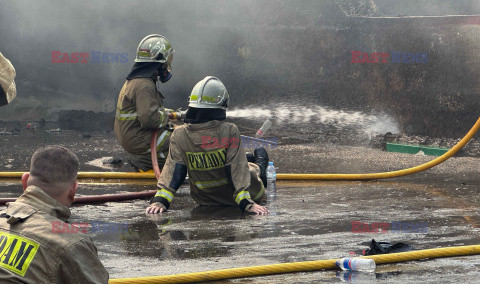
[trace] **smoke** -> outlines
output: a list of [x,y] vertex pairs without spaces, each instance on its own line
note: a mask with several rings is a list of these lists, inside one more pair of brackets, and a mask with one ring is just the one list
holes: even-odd
[[[426,29],[426,36],[417,31],[421,39],[390,35],[374,37],[380,29],[364,32],[373,27],[353,21],[349,16],[371,16],[480,14],[479,1],[453,0],[446,1],[436,0],[395,1],[391,0],[320,1],[314,0],[218,0],[200,1],[190,0],[122,1],[0,0],[0,50],[15,66],[17,73],[17,100],[0,110],[0,119],[18,119],[47,118],[52,112],[64,109],[80,109],[110,112],[114,110],[118,94],[133,63],[138,42],[147,34],[158,33],[167,36],[176,51],[173,63],[173,78],[159,87],[165,97],[164,106],[174,109],[186,106],[187,98],[195,84],[206,76],[213,75],[221,79],[231,95],[231,105],[240,106],[269,103],[280,105],[286,102],[291,106],[306,103],[350,110],[329,116],[327,111],[310,107],[302,111],[322,112],[322,119],[353,123],[355,119],[374,125],[363,113],[368,113],[370,109],[383,109],[399,117],[405,113],[402,102],[397,113],[385,109],[394,104],[385,99],[391,97],[397,99],[398,95],[423,93],[420,83],[390,95],[385,84],[390,75],[396,79],[414,82],[418,73],[432,79],[432,85],[444,86],[458,80],[436,79],[437,68],[428,69],[406,66],[401,68],[404,72],[389,72],[387,67],[352,66],[349,61],[349,51],[363,48],[367,52],[390,46],[387,41],[397,39],[405,44],[401,52],[417,42],[419,51],[423,51],[431,44],[432,30]],[[127,53],[128,63],[52,63],[52,50],[67,53],[80,52]],[[471,73],[465,63],[458,63],[456,74]],[[439,66],[449,66],[446,59],[436,58],[432,49],[432,59]],[[448,40],[450,33],[444,29],[438,29],[444,40]],[[371,94],[385,94],[382,104],[376,104],[377,97]],[[399,24],[397,29],[384,32],[400,32],[410,28]],[[447,45],[449,50],[457,51],[455,41]],[[291,120],[302,120],[301,116],[292,115]],[[351,110],[363,111],[361,116]]]
[[[133,63],[137,45],[144,36],[154,33],[162,34],[170,40],[176,51],[173,64],[173,78],[166,84],[161,85],[160,91],[166,96],[165,103],[170,108],[183,107],[194,84],[208,75],[215,75],[222,79],[226,85],[233,86],[240,94],[248,91],[240,87],[249,78],[264,79],[264,73],[271,70],[269,59],[262,63],[262,68],[248,61],[252,53],[266,52],[254,49],[249,41],[263,37],[266,30],[278,27],[304,27],[315,23],[316,13],[331,4],[308,1],[301,5],[294,1],[185,1],[117,1],[113,0],[101,1],[20,0],[16,1],[2,1],[0,13],[0,49],[16,66],[20,100],[27,98],[40,99],[57,108],[112,111],[115,106],[116,98]],[[52,50],[70,54],[76,52],[127,53],[128,63],[52,63]],[[281,41],[265,42],[264,46],[282,46]],[[64,103],[54,102],[57,97],[67,98]],[[251,34],[260,27],[261,31],[255,35]]]

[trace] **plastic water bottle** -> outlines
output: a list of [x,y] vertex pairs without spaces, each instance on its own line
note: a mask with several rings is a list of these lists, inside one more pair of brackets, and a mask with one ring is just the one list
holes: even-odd
[[266,195],[267,193],[267,204],[269,204],[268,208],[270,212],[269,214],[272,215],[276,215],[277,213],[276,196],[276,170],[273,164],[273,162],[269,162],[269,164],[266,170],[267,184]]
[[258,138],[262,137],[268,129],[272,126],[272,123],[268,118],[263,124],[260,129],[257,130],[255,137]]
[[375,261],[373,259],[359,258],[342,258],[336,262],[336,265],[342,269],[343,270],[357,271],[366,272],[374,272],[374,271],[376,267]]
[[267,184],[267,194],[270,195],[275,195],[276,193],[276,170],[273,164],[273,162],[269,162],[268,166],[266,170]]

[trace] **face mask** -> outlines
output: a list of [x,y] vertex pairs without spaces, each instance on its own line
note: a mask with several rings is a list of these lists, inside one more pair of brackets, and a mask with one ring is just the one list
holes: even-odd
[[172,75],[168,69],[163,65],[162,66],[162,67],[158,69],[158,75],[160,82],[164,83],[168,81],[172,76]]
[[164,73],[162,76],[159,76],[160,81],[163,83],[167,82],[172,76],[173,75],[169,72]]

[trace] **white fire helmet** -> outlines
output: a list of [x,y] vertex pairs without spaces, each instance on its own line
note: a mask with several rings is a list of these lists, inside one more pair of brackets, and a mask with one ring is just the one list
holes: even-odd
[[142,39],[138,46],[136,55],[135,62],[152,62],[167,63],[167,68],[170,72],[173,59],[174,50],[170,43],[164,36],[157,34],[147,35],[144,39]]
[[16,96],[16,85],[14,81],[15,75],[16,77],[16,72],[13,66],[9,60],[5,58],[1,52],[0,53],[0,106],[5,105],[11,102]]
[[213,108],[226,110],[228,107],[229,95],[223,83],[217,78],[212,76],[206,77],[195,85],[189,97],[189,107],[200,108]]

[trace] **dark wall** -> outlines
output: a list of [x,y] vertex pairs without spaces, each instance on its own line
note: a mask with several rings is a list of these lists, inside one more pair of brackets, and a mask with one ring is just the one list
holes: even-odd
[[[427,134],[433,136],[446,136],[457,137],[466,133],[478,118],[480,106],[479,72],[480,68],[478,55],[480,50],[478,39],[480,34],[480,17],[476,16],[457,17],[409,18],[386,19],[378,18],[368,19],[356,18],[349,37],[355,37],[353,48],[367,52],[391,52],[428,53],[428,61],[424,63],[351,64],[333,80],[338,88],[352,94],[358,104],[367,106],[374,109],[381,109],[390,113],[397,119],[403,131],[415,134]],[[341,77],[346,79],[340,85]]]
[[[117,95],[132,65],[138,43],[148,33],[161,33],[171,41],[176,51],[173,67],[174,78],[159,87],[167,98],[165,104],[170,108],[185,107],[187,98],[194,84],[207,75],[214,75],[223,80],[232,97],[232,106],[245,106],[272,102],[305,105],[319,105],[342,109],[387,112],[397,119],[403,131],[420,134],[457,136],[465,133],[478,115],[480,105],[478,87],[478,17],[388,18],[366,18],[403,15],[410,16],[480,13],[480,5],[467,1],[378,1],[368,0],[346,1],[296,1],[292,0],[242,1],[125,1],[69,2],[50,0],[20,1],[2,1],[0,12],[0,50],[16,66],[18,95],[13,104],[0,108],[0,120],[48,119],[58,117],[58,111],[71,109],[110,112],[114,110]],[[411,64],[351,64],[351,53],[354,49],[367,53],[395,51],[418,53],[428,53],[428,62]],[[128,63],[52,63],[51,51],[56,50],[69,53],[98,51],[110,53],[128,53]]]

